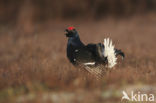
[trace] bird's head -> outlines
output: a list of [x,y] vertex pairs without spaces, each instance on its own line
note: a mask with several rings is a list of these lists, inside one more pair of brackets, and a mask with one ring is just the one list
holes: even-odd
[[76,29],[73,27],[69,27],[65,30],[66,34],[65,32],[66,37],[74,37],[78,36]]

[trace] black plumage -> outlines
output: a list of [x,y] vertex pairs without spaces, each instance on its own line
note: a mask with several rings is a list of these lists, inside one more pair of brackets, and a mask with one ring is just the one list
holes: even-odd
[[[67,56],[70,62],[75,65],[80,65],[84,64],[85,66],[85,63],[94,63],[95,66],[99,64],[103,64],[103,65],[107,64],[108,60],[107,62],[107,57],[104,56],[105,49],[104,45],[100,43],[96,44],[92,44],[84,45],[81,41],[78,33],[74,27],[70,27],[64,31],[66,31],[66,37],[68,37],[67,52]],[[115,49],[115,54],[116,56],[118,55],[122,55],[120,56],[124,57],[124,53],[120,50]]]

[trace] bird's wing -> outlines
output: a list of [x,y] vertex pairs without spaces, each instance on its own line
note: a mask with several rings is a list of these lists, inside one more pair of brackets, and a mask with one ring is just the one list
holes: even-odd
[[83,64],[87,66],[90,65],[95,65],[95,62],[87,62]]
[[83,48],[79,48],[75,50],[74,56],[77,62],[82,63],[86,63],[95,62],[95,58],[94,60],[95,57],[91,54],[93,53],[89,51],[86,47],[81,47]]
[[[89,57],[94,58],[95,62],[99,64],[103,63],[102,64],[108,63],[108,67],[111,68],[115,66],[116,64],[117,59],[116,56],[114,46],[112,43],[112,41],[108,38],[104,39],[104,41],[102,45],[101,43],[95,44],[89,44],[85,46],[85,49],[80,50],[84,52],[81,53],[86,56],[82,56],[84,57],[89,56],[87,57],[91,58]],[[85,53],[88,52],[90,53]],[[89,62],[91,62],[90,60]]]
[[89,44],[85,46],[86,49],[91,52],[94,57],[96,57],[97,53],[97,48],[96,44]]
[[87,49],[91,51],[93,55],[96,59],[96,61],[100,63],[101,65],[101,63],[105,63],[106,62],[106,58],[104,56],[104,52],[103,54],[104,50],[104,45],[101,43],[97,43],[99,44],[89,44],[85,47],[89,48]]

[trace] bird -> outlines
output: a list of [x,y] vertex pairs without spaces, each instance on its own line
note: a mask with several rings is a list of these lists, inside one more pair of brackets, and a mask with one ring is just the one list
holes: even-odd
[[79,36],[79,34],[75,27],[71,26],[66,29],[65,30],[65,34],[68,39],[67,46],[67,57],[71,63],[75,66],[83,65],[83,66],[88,68],[95,67],[99,65],[103,65],[104,67],[113,68],[117,63],[117,56],[120,55],[124,60],[125,54],[120,50],[115,48],[113,44],[112,45],[112,40],[108,39],[110,38],[105,38],[103,42],[104,43],[100,43],[94,44],[96,43],[91,43],[86,45],[82,42]]

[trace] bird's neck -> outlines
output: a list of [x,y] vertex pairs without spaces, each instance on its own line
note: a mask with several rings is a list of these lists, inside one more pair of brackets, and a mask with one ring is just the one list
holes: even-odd
[[77,36],[73,37],[69,37],[68,41],[68,45],[79,46],[84,46],[84,45],[81,41],[79,37],[80,36]]

